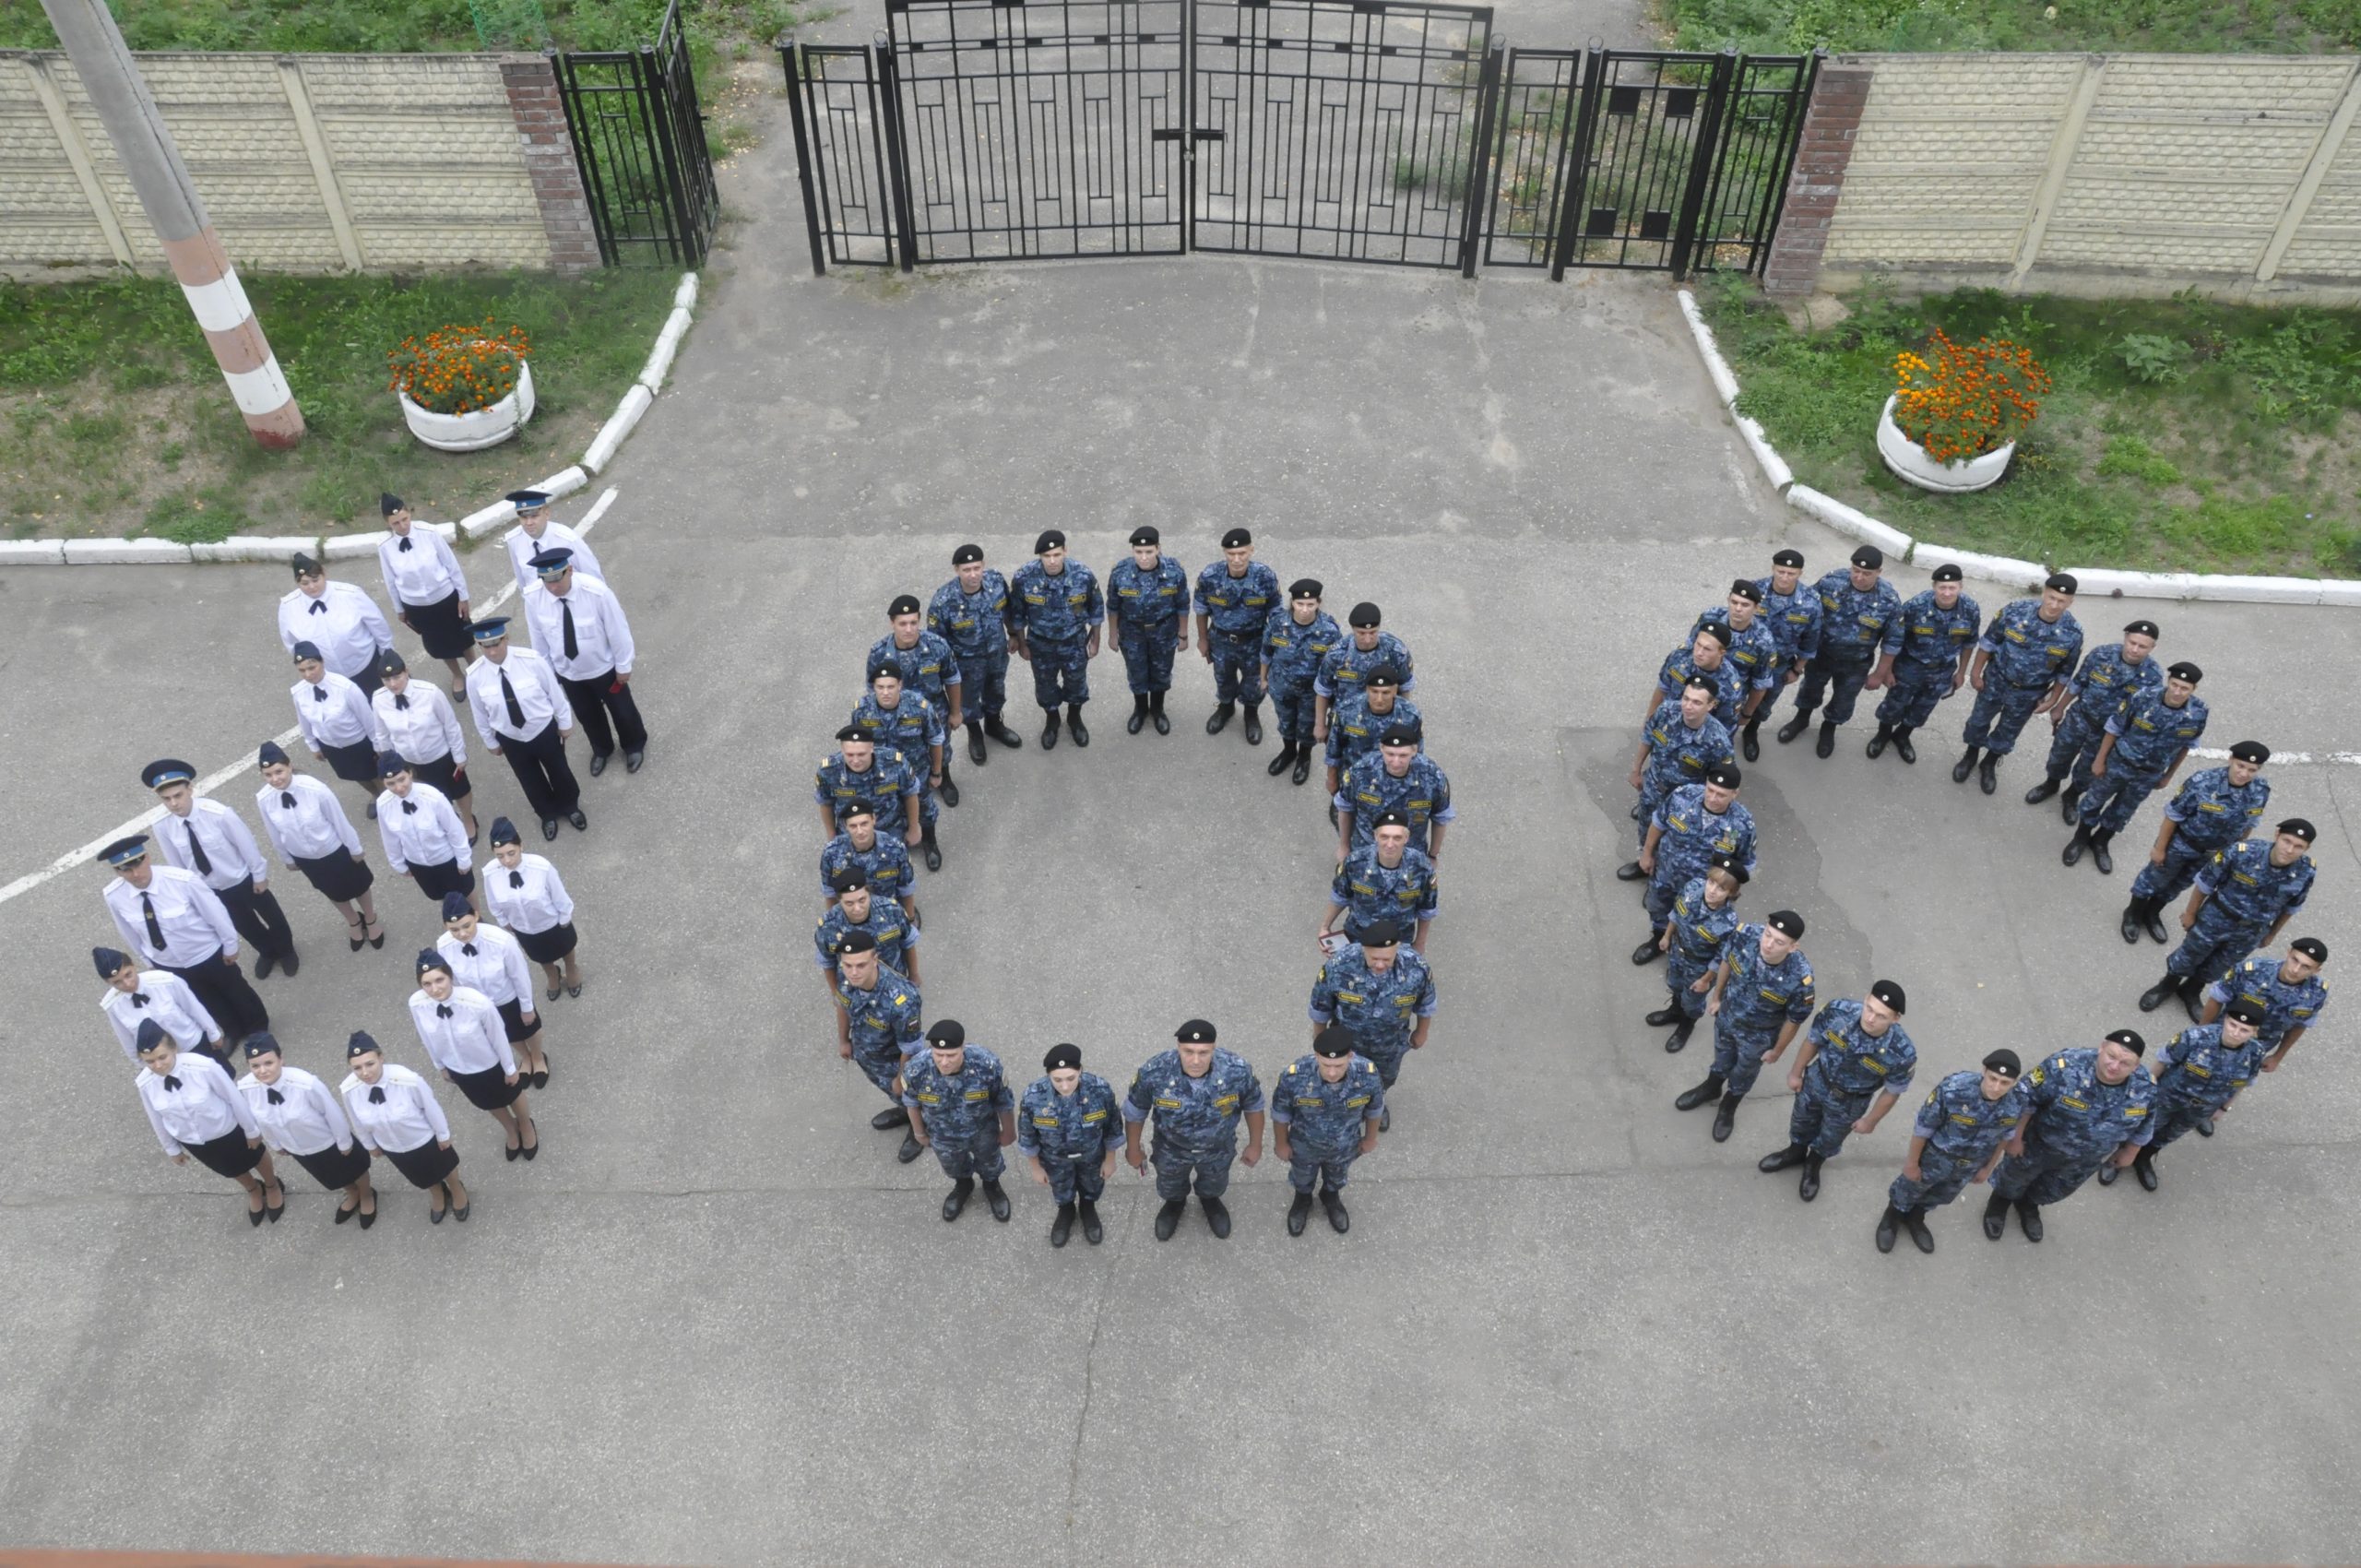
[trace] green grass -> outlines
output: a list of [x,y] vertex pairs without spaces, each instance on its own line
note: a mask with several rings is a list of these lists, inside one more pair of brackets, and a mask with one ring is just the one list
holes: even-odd
[[[1818,333],[1800,333],[1745,279],[1719,275],[1702,279],[1698,297],[1744,387],[1738,410],[1758,418],[1800,480],[1918,537],[2051,564],[2361,576],[2361,312],[2230,306],[2194,299],[2094,302],[1970,290],[1906,304],[1872,291],[1848,298],[1852,316]],[[2005,480],[1972,496],[1934,496],[1893,479],[1876,455],[1873,432],[1899,350],[1922,348],[1935,326],[1962,341],[2001,336],[2031,347],[2056,382]]]
[[1954,52],[1959,51],[2102,51],[2304,53],[2361,47],[2361,7],[2352,0],[2059,0],[2053,7],[2047,0],[1663,0],[1662,16],[1679,48],[1713,49],[1730,42],[1748,53],[1798,53],[1822,43],[1836,51]]
[[[309,534],[374,524],[380,490],[401,493],[424,517],[452,518],[575,462],[636,374],[669,309],[676,274],[629,268],[567,279],[521,273],[427,279],[246,277],[243,283],[308,422],[306,439],[291,453],[267,453],[248,435],[179,289],[168,279],[0,287],[0,532],[11,537],[152,533],[190,542],[238,533]],[[386,385],[386,350],[408,335],[489,315],[529,331],[539,410],[511,443],[477,454],[438,454],[415,443]]]

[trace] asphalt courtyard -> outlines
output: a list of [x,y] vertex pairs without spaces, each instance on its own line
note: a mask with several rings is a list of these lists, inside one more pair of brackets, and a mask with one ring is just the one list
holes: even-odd
[[[1658,279],[1457,279],[1206,257],[811,279],[787,166],[755,154],[729,172],[737,230],[668,391],[610,477],[623,493],[593,538],[638,632],[649,766],[588,785],[589,831],[550,847],[578,900],[589,990],[553,1005],[541,1159],[504,1165],[489,1121],[445,1094],[477,1201],[470,1224],[431,1227],[407,1190],[363,1235],[297,1178],[284,1223],[252,1231],[230,1184],[160,1158],[98,1008],[86,949],[112,938],[89,864],[0,904],[13,983],[1,1018],[0,1539],[24,1545],[674,1562],[2328,1562],[2354,1557],[2360,1073],[2337,1014],[2223,1123],[2165,1157],[2163,1193],[2092,1189],[2051,1211],[2046,1243],[1986,1242],[1970,1202],[1937,1216],[1938,1253],[1875,1253],[1869,1233],[1906,1143],[1906,1108],[1831,1163],[1817,1204],[1752,1164],[1783,1141],[1787,1097],[1768,1078],[1726,1146],[1670,1102],[1703,1068],[1640,1025],[1661,971],[1635,972],[1625,774],[1643,690],[1694,612],[1787,543],[1824,570],[1847,550],[1753,481]],[[1145,521],[1193,569],[1242,521],[1283,577],[1321,576],[1335,607],[1374,598],[1416,653],[1432,745],[1459,802],[1432,955],[1443,1004],[1382,1147],[1356,1169],[1352,1234],[1285,1235],[1285,1179],[1268,1158],[1232,1189],[1237,1234],[1152,1240],[1146,1184],[1119,1170],[1103,1247],[1048,1248],[1046,1195],[1019,1179],[1014,1223],[936,1217],[943,1180],[864,1125],[877,1097],[836,1053],[807,936],[818,907],[809,782],[896,591],[930,592],[968,537],[1011,572],[1045,525],[1103,572]],[[1091,748],[1026,749],[959,772],[941,874],[922,879],[928,1016],[956,1016],[1024,1082],[1059,1039],[1118,1084],[1195,1014],[1271,1077],[1303,1050],[1331,842],[1316,794],[1264,777],[1270,748],[1204,736],[1205,667],[1184,661],[1170,738],[1123,735],[1120,660],[1100,658]],[[2012,759],[1997,800],[1949,782],[1960,703],[1930,727],[1917,767],[1863,759],[1861,720],[1831,762],[1774,745],[1745,786],[1764,842],[1744,909],[1800,909],[1823,995],[1903,982],[1925,1085],[2006,1043],[2029,1058],[2128,1024],[2163,951],[2114,934],[2129,877],[2059,867],[2058,818],[2016,801],[2038,769]],[[0,883],[35,870],[147,806],[136,770],[158,754],[219,767],[288,723],[273,612],[281,568],[0,572]],[[2167,655],[2205,664],[2217,742],[2361,751],[2361,620],[2331,610],[2082,602],[2094,640],[2154,612]],[[435,929],[424,899],[391,886],[386,950],[348,956],[317,897],[281,879],[307,963],[263,989],[293,1061],[336,1081],[351,1028],[423,1065],[404,1017],[409,956]],[[2327,763],[2273,767],[2274,807],[2320,824],[2319,889],[2299,924],[2352,964],[2360,769]],[[498,764],[476,768],[484,815],[520,804]]]

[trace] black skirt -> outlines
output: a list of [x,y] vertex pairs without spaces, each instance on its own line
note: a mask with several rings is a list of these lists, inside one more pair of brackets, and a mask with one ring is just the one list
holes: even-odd
[[184,1146],[186,1154],[219,1175],[233,1178],[248,1173],[259,1164],[265,1151],[259,1146],[250,1146],[243,1131],[235,1127],[220,1137],[207,1143]]
[[295,863],[314,888],[333,902],[346,902],[357,898],[374,885],[374,873],[365,861],[356,860],[339,848],[326,856],[315,858],[296,857]]
[[348,675],[360,688],[364,696],[373,695],[384,684],[380,669],[382,658],[386,649],[380,648],[374,651],[360,671]]
[[366,1173],[370,1162],[367,1151],[357,1141],[348,1149],[340,1149],[333,1144],[314,1154],[292,1154],[294,1160],[326,1190],[338,1190],[351,1184]]
[[423,1189],[436,1185],[457,1170],[459,1160],[455,1147],[445,1147],[431,1137],[425,1142],[410,1150],[396,1150],[386,1146],[380,1151],[414,1187]]
[[473,894],[476,885],[474,872],[459,870],[455,860],[429,864],[412,863],[407,869],[421,890],[439,904],[447,892]]
[[472,791],[463,766],[455,765],[450,755],[446,754],[431,760],[405,759],[415,780],[428,784],[438,790],[455,803],[466,800]]
[[481,1110],[493,1111],[507,1108],[523,1091],[528,1081],[521,1071],[514,1084],[506,1082],[504,1070],[496,1065],[476,1073],[449,1074],[451,1080],[471,1104]]
[[428,655],[438,659],[463,659],[473,644],[468,622],[459,615],[459,595],[456,591],[429,605],[402,604],[402,614],[420,637]]
[[540,964],[556,964],[575,951],[577,944],[577,934],[572,922],[565,921],[541,932],[528,932],[512,928],[511,932],[528,959]]
[[381,782],[376,761],[376,754],[371,742],[365,740],[347,745],[324,744],[322,751],[337,777],[349,782],[374,786]]
[[507,1039],[513,1044],[531,1038],[540,1032],[541,1025],[538,1013],[529,1027],[523,1022],[523,1007],[520,1000],[513,999],[496,1004],[497,1010],[502,1017]]

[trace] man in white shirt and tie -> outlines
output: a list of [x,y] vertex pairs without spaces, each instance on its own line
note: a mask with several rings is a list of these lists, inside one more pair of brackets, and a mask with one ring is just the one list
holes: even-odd
[[147,834],[121,837],[101,849],[100,859],[115,872],[101,895],[127,949],[150,966],[165,968],[184,980],[235,1039],[269,1028],[267,1009],[238,967],[239,937],[225,906],[197,875],[176,868],[153,864],[148,856]]
[[375,668],[378,653],[394,643],[388,624],[363,589],[348,583],[328,581],[324,564],[309,555],[298,553],[291,561],[297,588],[280,599],[277,624],[282,644],[291,656],[299,641],[316,645],[328,669],[360,685],[364,696],[374,690],[379,679]]
[[536,647],[553,665],[591,746],[590,774],[601,775],[620,739],[627,772],[635,773],[641,766],[647,736],[629,686],[636,651],[619,600],[602,580],[575,571],[573,551],[562,546],[545,549],[530,559],[539,581],[524,591],[523,606]]
[[265,979],[279,968],[291,978],[300,968],[291,931],[274,894],[267,889],[268,867],[251,831],[232,809],[214,799],[198,797],[194,790],[195,768],[184,760],[167,758],[153,762],[141,771],[142,782],[158,795],[166,810],[155,835],[166,863],[198,875],[224,904],[242,938],[256,950],[255,979]]
[[486,748],[506,759],[540,825],[545,840],[555,838],[561,815],[578,830],[587,829],[587,817],[579,807],[580,789],[565,756],[565,741],[573,730],[575,716],[551,662],[531,649],[512,647],[508,636],[509,618],[497,616],[476,621],[472,629],[480,657],[469,669],[467,682],[470,710]]
[[504,541],[520,596],[532,587],[537,577],[529,563],[532,556],[546,548],[564,548],[573,552],[580,573],[604,580],[606,575],[596,555],[575,529],[551,520],[548,510],[550,499],[545,493],[529,490],[509,493],[504,498],[516,505],[519,527],[505,535]]

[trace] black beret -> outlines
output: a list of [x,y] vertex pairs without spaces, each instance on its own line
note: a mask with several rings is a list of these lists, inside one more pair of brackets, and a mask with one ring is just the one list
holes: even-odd
[[1733,639],[1733,634],[1726,623],[1719,621],[1705,621],[1699,628],[1699,635],[1711,636],[1726,649]]
[[1721,688],[1712,680],[1703,674],[1691,673],[1683,683],[1684,689],[1694,689],[1703,691],[1718,699]]
[[1355,605],[1348,613],[1348,625],[1354,628],[1372,628],[1382,624],[1382,612],[1377,605],[1369,601],[1362,601]]
[[846,803],[839,813],[839,820],[843,821],[854,816],[862,816],[874,817],[877,813],[873,804],[866,800],[857,799]]
[[1408,725],[1397,722],[1387,726],[1379,737],[1381,745],[1385,746],[1418,745],[1419,737],[1418,731]]
[[1229,529],[1221,536],[1220,548],[1226,550],[1247,547],[1252,544],[1252,531],[1242,527]]
[[1406,814],[1397,810],[1388,809],[1380,813],[1372,822],[1372,829],[1388,826],[1400,826],[1406,828],[1409,826]]
[[840,894],[855,890],[866,890],[870,885],[868,873],[860,867],[853,864],[841,869],[830,878],[829,885],[833,890]]
[[922,612],[922,605],[916,596],[905,593],[895,598],[888,606],[889,618],[910,614],[919,614]]
[[1071,1043],[1062,1043],[1051,1047],[1043,1059],[1044,1071],[1053,1072],[1062,1069],[1079,1070],[1082,1063],[1082,1057],[1078,1047]]
[[1737,855],[1726,851],[1715,851],[1709,858],[1710,868],[1723,871],[1742,885],[1750,880],[1742,861]]
[[2193,662],[2184,660],[2176,662],[2168,667],[2166,673],[2171,678],[2186,681],[2193,684],[2202,681],[2203,675],[2202,669]]
[[1906,1012],[1906,999],[1903,988],[1890,980],[1880,980],[1872,984],[1869,992],[1870,996],[1889,1007],[1899,1016]]
[[1807,564],[1801,552],[1790,548],[1776,551],[1771,560],[1774,567],[1788,567],[1800,569]]
[[967,1040],[963,1024],[954,1019],[939,1019],[926,1031],[926,1039],[931,1046],[945,1050],[961,1049]]
[[2152,638],[2160,638],[2161,633],[2155,622],[2144,619],[2136,619],[2124,626],[2123,631],[2124,636],[2136,635],[2144,635]]
[[2105,1037],[2106,1042],[2115,1044],[2129,1050],[2136,1056],[2144,1056],[2145,1043],[2143,1038],[2135,1030],[2125,1028],[2111,1032]]
[[1730,594],[1746,599],[1750,601],[1759,604],[1763,597],[1762,588],[1750,579],[1740,578],[1734,580],[1729,590]]
[[1320,599],[1324,591],[1324,585],[1317,579],[1302,578],[1290,585],[1288,591],[1290,599]]
[[2324,943],[2316,938],[2306,937],[2298,939],[2290,944],[2291,951],[2306,954],[2317,962],[2324,964],[2328,956],[2328,951]]
[[1319,1056],[1332,1059],[1349,1056],[1353,1052],[1356,1041],[1353,1032],[1344,1026],[1332,1024],[1320,1031],[1313,1040],[1313,1051]]
[[2316,828],[2308,820],[2298,817],[2293,817],[2281,822],[2274,830],[2278,833],[2296,835],[2308,844],[2314,841],[2317,835]]
[[2236,743],[2228,751],[2232,759],[2260,765],[2268,762],[2271,754],[2269,747],[2261,742],[2249,740]]
[[2043,585],[2044,588],[2059,591],[2071,596],[2079,591],[2078,580],[2070,573],[2058,572],[2047,576]]
[[2267,1010],[2263,1005],[2248,997],[2241,996],[2230,1003],[2224,1012],[2224,1017],[2234,1019],[2259,1028],[2267,1019]]
[[1871,544],[1862,544],[1852,552],[1850,559],[1852,566],[1860,569],[1874,570],[1882,568],[1884,557],[1880,548]]
[[1160,533],[1155,527],[1144,525],[1132,531],[1128,541],[1131,546],[1160,546]]
[[1378,684],[1399,686],[1401,680],[1400,671],[1390,663],[1382,663],[1369,671],[1362,681],[1364,687]]
[[1401,932],[1396,923],[1391,920],[1382,919],[1362,929],[1358,944],[1365,948],[1372,946],[1383,947],[1397,945],[1401,939]]
[[839,955],[851,955],[874,952],[878,945],[874,933],[857,930],[847,932],[839,946]]
[[1710,766],[1704,774],[1704,782],[1735,790],[1740,788],[1742,778],[1741,771],[1735,763],[1725,761]]
[[2002,1074],[2011,1078],[2019,1077],[2022,1074],[2022,1063],[2016,1052],[2007,1048],[1999,1048],[1990,1052],[1983,1059],[1982,1066],[1987,1070]]
[[1033,550],[1037,555],[1052,550],[1065,548],[1066,539],[1062,531],[1056,529],[1048,529],[1041,532],[1037,538]]
[[1212,1023],[1200,1019],[1190,1019],[1181,1024],[1176,1031],[1176,1040],[1188,1043],[1215,1043],[1216,1037],[1215,1027]]
[[1803,917],[1789,909],[1772,912],[1765,921],[1766,926],[1778,931],[1791,940],[1799,940],[1804,933],[1805,924]]
[[855,724],[847,724],[837,731],[835,737],[839,742],[867,741],[871,738],[866,731]]
[[967,564],[982,562],[984,555],[979,544],[967,543],[955,548],[951,561],[955,567]]
[[868,680],[872,683],[878,679],[889,677],[899,682],[903,680],[903,671],[898,664],[889,659],[881,660],[871,667],[868,672]]
[[1959,582],[1963,580],[1964,575],[1962,569],[1955,564],[1946,564],[1935,567],[1931,575],[1932,581],[1938,584],[1947,582]]

